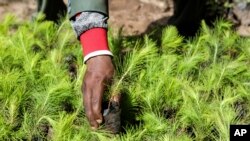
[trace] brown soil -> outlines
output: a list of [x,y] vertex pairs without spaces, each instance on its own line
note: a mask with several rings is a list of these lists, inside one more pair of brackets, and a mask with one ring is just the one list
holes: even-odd
[[[172,3],[169,2],[169,7],[159,6],[161,5],[156,5],[145,0],[111,0],[110,3],[110,18],[109,20],[111,27],[118,29],[117,28],[123,27],[124,31],[124,34],[129,35],[133,35],[137,34],[144,33],[147,29],[153,22],[158,21],[158,24],[162,25],[167,23],[167,19],[171,16],[173,12],[173,8]],[[161,19],[166,19],[162,21],[161,20]],[[171,1],[169,0],[166,2]]]
[[[109,5],[110,13],[110,17],[109,21],[110,27],[115,30],[120,28],[123,27],[124,34],[129,35],[133,35],[143,33],[152,22],[156,21],[165,17],[168,17],[172,15],[172,4],[170,3],[168,7],[164,7],[164,5],[161,5],[153,4],[146,0],[110,0],[110,7]],[[0,0],[0,20],[3,20],[4,16],[8,13],[11,13],[17,16],[18,19],[23,20],[30,20],[32,15],[36,10],[36,0]],[[164,22],[158,22],[162,24],[167,22],[166,21]]]
[[26,20],[31,19],[31,16],[33,12],[36,8],[36,1],[34,0],[0,0],[0,21],[2,21],[6,14],[10,14],[10,13],[15,15],[18,19],[22,19]]
[[[110,27],[114,30],[121,28],[123,28],[123,35],[136,35],[147,32],[148,28],[152,28],[152,26],[162,25],[166,25],[169,18],[173,13],[173,5],[172,0],[110,0],[110,7],[109,5],[110,12],[110,16],[109,23]],[[17,16],[18,19],[23,20],[30,20],[32,15],[36,10],[36,0],[0,0],[0,22],[7,13],[11,13]],[[240,35],[250,35],[250,30],[249,25],[243,25],[245,22],[241,22],[242,26],[238,27]],[[249,17],[250,13],[248,10],[247,12],[243,13],[245,17]],[[250,18],[243,18],[248,19]]]

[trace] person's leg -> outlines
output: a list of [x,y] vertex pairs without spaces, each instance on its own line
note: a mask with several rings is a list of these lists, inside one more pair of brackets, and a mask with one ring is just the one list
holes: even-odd
[[195,34],[199,27],[201,21],[204,15],[205,0],[174,0],[174,15],[170,18],[169,23],[176,26],[181,34],[185,36],[191,36]]
[[60,19],[60,16],[64,16],[66,14],[67,8],[63,1],[64,0],[37,0],[37,13],[41,12],[45,14],[45,20],[48,20],[56,22]]

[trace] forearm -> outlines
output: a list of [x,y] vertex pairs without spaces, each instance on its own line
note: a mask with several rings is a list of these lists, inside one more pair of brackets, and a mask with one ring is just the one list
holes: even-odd
[[109,50],[107,40],[107,30],[108,24],[107,26],[108,14],[108,0],[71,0],[73,1],[69,1],[69,17],[71,21],[72,25],[77,37],[80,41],[83,47],[84,61],[85,63],[89,58],[101,55],[107,55],[112,56],[112,54]]
[[72,24],[72,26],[78,38],[79,39],[80,39],[80,35],[86,31],[93,28],[103,28],[107,29],[108,11],[108,0],[69,0],[68,5],[68,10],[69,18]]
[[111,83],[114,72],[114,69],[110,55],[112,55],[108,47],[107,35],[108,5],[108,0],[69,0],[69,5],[68,10],[73,29],[74,29],[76,34],[82,45],[83,49],[84,59],[84,63],[86,63],[86,71],[83,79],[82,88],[84,107],[87,118],[92,128],[96,130],[103,121],[102,110],[102,101],[103,95],[107,85]]

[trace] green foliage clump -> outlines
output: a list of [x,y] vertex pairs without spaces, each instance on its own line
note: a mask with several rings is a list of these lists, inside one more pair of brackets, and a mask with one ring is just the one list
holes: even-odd
[[[231,28],[231,24],[224,21],[217,21],[214,28],[209,27],[203,22],[200,32],[195,38],[185,39],[179,35],[175,27],[171,26],[165,28],[162,32],[161,43],[157,45],[156,41],[147,36],[141,39],[135,39],[132,43],[130,39],[110,33],[109,38],[110,47],[114,54],[113,60],[116,66],[116,73],[113,84],[109,90],[108,96],[119,94],[123,96],[122,108],[123,132],[119,135],[111,135],[104,130],[92,131],[83,112],[80,87],[85,68],[82,62],[80,46],[73,33],[68,21],[63,21],[59,26],[49,22],[28,22],[22,23],[15,21],[14,17],[8,16],[0,25],[0,113],[0,140],[51,140],[55,141],[106,140],[122,140],[126,141],[153,140],[171,141],[212,140],[229,140],[229,124],[249,124],[250,84],[249,86],[250,70],[249,66],[250,60],[250,39],[238,36]],[[65,59],[70,54],[76,56],[77,76],[71,80],[68,70],[68,66]]]

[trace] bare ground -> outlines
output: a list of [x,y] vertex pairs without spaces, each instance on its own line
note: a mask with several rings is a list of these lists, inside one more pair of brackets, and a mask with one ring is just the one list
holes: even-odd
[[[116,30],[123,27],[123,35],[137,35],[146,32],[150,27],[160,25],[166,25],[169,18],[173,13],[173,5],[172,0],[115,0],[110,0],[109,6],[110,12],[110,16],[109,23],[113,30]],[[10,13],[16,15],[19,20],[30,20],[32,15],[36,10],[36,0],[0,0],[0,21],[4,19],[5,14]],[[250,26],[243,21],[241,26],[238,27],[238,32],[242,35],[250,35]],[[250,19],[250,11],[244,11],[237,15],[245,18],[242,19]]]
[[6,14],[11,13],[15,15],[18,19],[29,20],[32,14],[34,10],[35,12],[36,6],[36,1],[34,0],[0,0],[0,13],[1,13],[0,17],[0,21],[2,21]]
[[[172,4],[165,10],[167,8],[162,5],[153,4],[150,2],[146,0],[110,0],[110,7],[109,5],[110,13],[110,17],[109,21],[110,27],[115,30],[121,28],[122,26],[124,31],[123,33],[127,35],[133,35],[143,33],[152,22],[162,18],[164,17],[168,17],[172,15],[172,8],[169,8]],[[30,20],[32,15],[36,10],[36,1],[34,0],[0,0],[0,20],[2,20],[7,13],[11,13],[15,15],[21,20]]]

